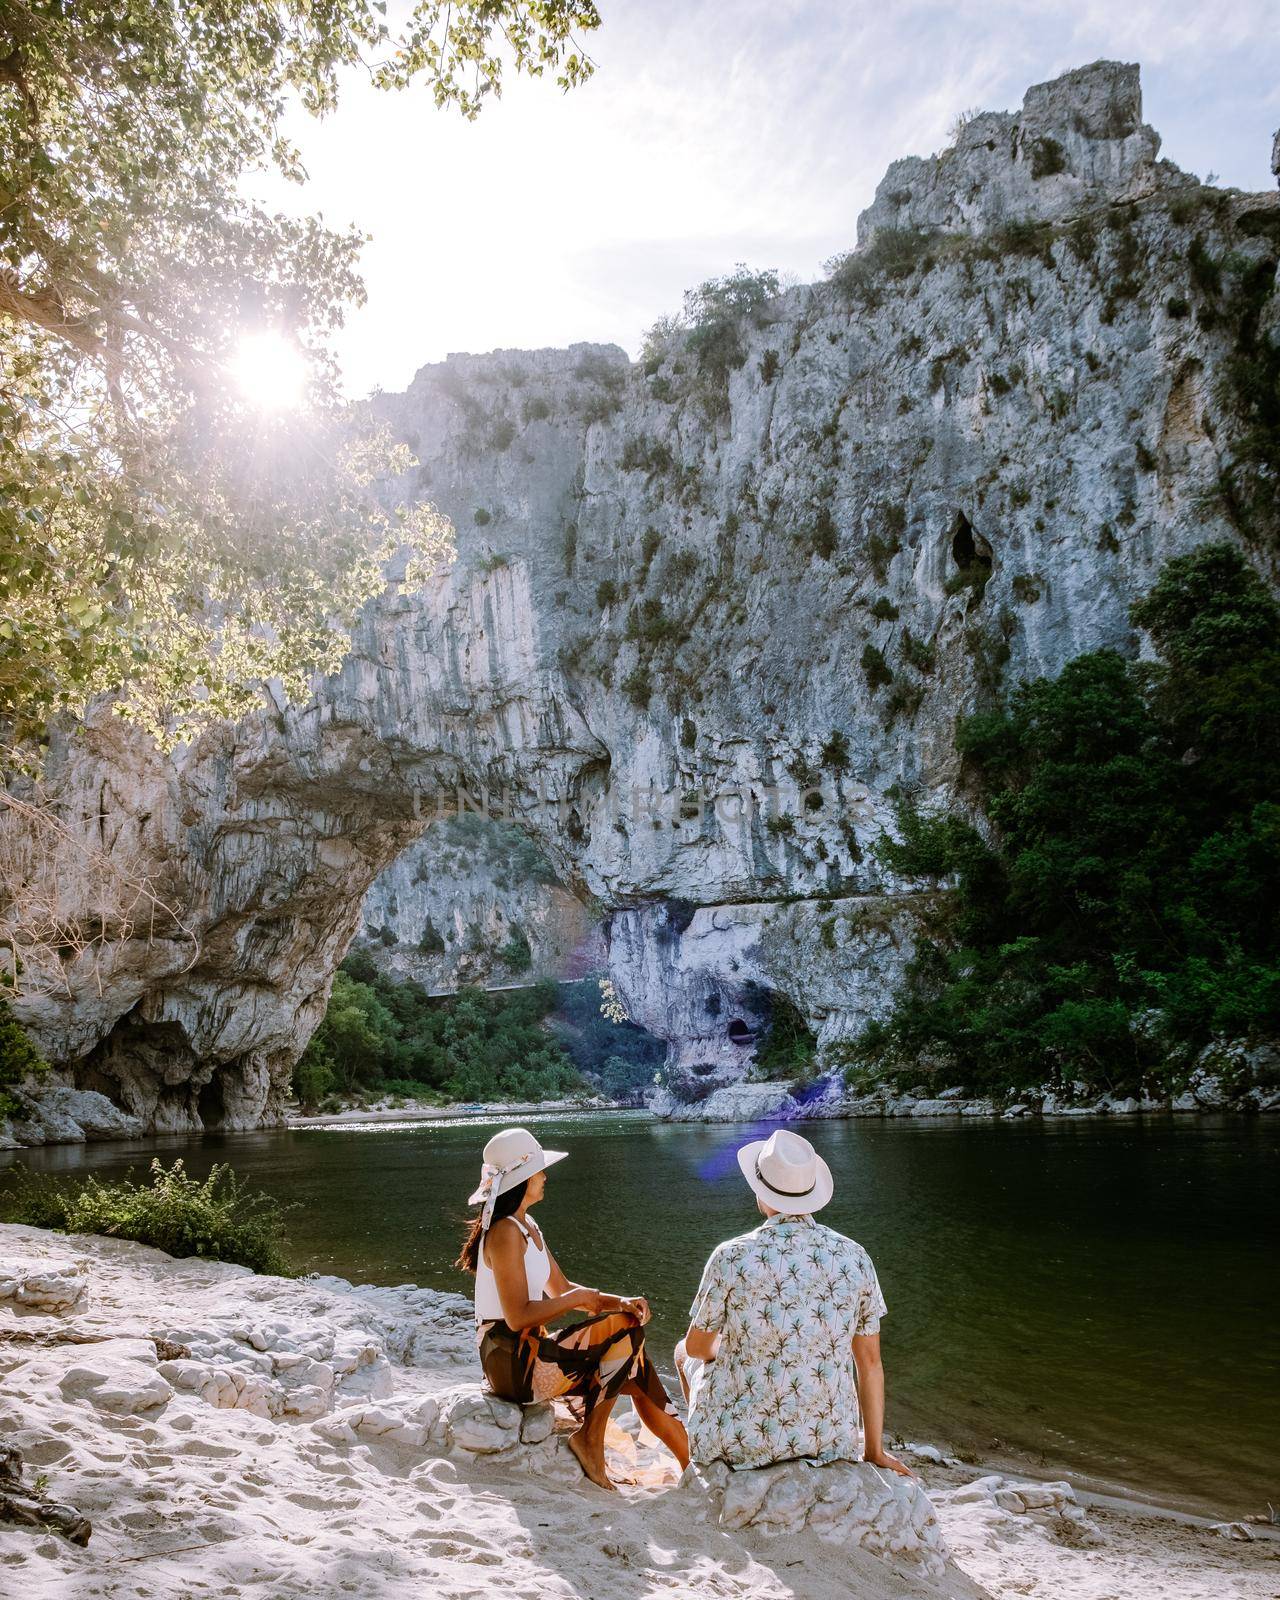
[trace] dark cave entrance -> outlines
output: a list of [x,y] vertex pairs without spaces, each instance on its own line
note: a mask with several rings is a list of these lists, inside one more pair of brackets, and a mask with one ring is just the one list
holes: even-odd
[[220,1076],[216,1070],[207,1083],[200,1088],[197,1108],[200,1121],[204,1129],[208,1130],[220,1128],[225,1114],[225,1107]]

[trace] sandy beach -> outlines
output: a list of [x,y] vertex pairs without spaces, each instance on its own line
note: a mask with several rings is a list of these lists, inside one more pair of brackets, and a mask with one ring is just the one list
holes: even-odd
[[443,1407],[479,1399],[469,1303],[425,1288],[353,1286],[336,1278],[276,1279],[215,1262],[181,1261],[131,1243],[0,1226],[0,1439],[25,1453],[28,1478],[93,1522],[85,1549],[50,1531],[0,1525],[3,1592],[70,1600],[141,1600],[152,1595],[323,1596],[564,1597],[718,1596],[728,1600],[930,1597],[1031,1596],[1054,1600],[1259,1600],[1275,1595],[1280,1544],[1262,1527],[1242,1541],[1148,1508],[1081,1505],[1059,1489],[915,1458],[952,1558],[941,1578],[809,1534],[776,1538],[756,1526],[732,1531],[713,1525],[627,1408],[610,1431],[610,1465],[624,1487],[614,1497],[587,1484],[564,1450],[565,1417],[546,1441],[488,1456],[440,1442],[432,1428]]

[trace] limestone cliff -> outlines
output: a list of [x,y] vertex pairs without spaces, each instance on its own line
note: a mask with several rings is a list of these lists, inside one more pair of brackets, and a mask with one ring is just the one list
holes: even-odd
[[606,960],[600,922],[588,905],[557,882],[547,862],[529,838],[515,824],[465,812],[430,827],[375,880],[365,899],[356,942],[385,973],[418,981],[431,993],[448,993],[465,984],[502,986],[545,977],[568,979],[602,971]]
[[[641,365],[611,346],[450,357],[378,404],[422,464],[388,492],[427,495],[456,522],[460,559],[429,587],[373,606],[346,667],[303,708],[276,707],[161,761],[102,710],[54,744],[48,794],[66,818],[154,876],[193,937],[165,927],[109,947],[100,979],[73,961],[24,1006],[24,1020],[80,1087],[98,1088],[154,1127],[247,1126],[279,1117],[289,1066],[321,1014],[333,967],[358,926],[364,893],[465,785],[520,823],[568,889],[605,915],[610,967],[632,1015],[671,1042],[674,1091],[696,1095],[741,1073],[770,991],[788,995],[830,1042],[885,1008],[909,952],[918,885],[889,881],[869,847],[893,814],[889,790],[956,799],[955,719],[1019,678],[1054,673],[1083,649],[1139,650],[1126,614],[1165,560],[1205,540],[1242,537],[1218,489],[1239,425],[1224,375],[1233,337],[1195,263],[1235,251],[1275,272],[1280,199],[1207,189],[1157,157],[1158,137],[1142,124],[1137,68],[1102,62],[1030,90],[1020,113],[974,116],[942,155],[894,163],[858,226],[859,250],[832,282],[789,290],[735,330],[733,358],[716,368],[674,343]],[[62,894],[86,919],[98,913],[70,865]]]

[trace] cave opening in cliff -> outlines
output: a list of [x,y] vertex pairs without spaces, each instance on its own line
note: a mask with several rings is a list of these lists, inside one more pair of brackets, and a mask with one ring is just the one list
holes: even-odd
[[200,1089],[197,1108],[200,1121],[205,1130],[221,1128],[225,1113],[225,1106],[220,1076],[216,1071]]
[[991,544],[972,524],[963,511],[957,511],[952,526],[950,540],[950,552],[958,570],[948,586],[948,592],[954,592],[954,587],[970,589],[970,607],[980,601],[993,569],[994,555]]
[[727,1032],[730,1042],[741,1048],[748,1048],[753,1045],[757,1036],[756,1031],[745,1021],[741,1018],[735,1017],[729,1022]]

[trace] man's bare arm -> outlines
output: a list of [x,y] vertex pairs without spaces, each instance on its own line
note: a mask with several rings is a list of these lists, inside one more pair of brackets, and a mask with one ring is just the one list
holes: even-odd
[[864,1434],[864,1461],[915,1478],[913,1472],[883,1447],[883,1431],[885,1408],[885,1382],[880,1350],[880,1336],[876,1334],[854,1336],[852,1340],[853,1357],[857,1371],[857,1382]]

